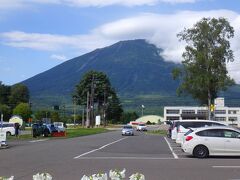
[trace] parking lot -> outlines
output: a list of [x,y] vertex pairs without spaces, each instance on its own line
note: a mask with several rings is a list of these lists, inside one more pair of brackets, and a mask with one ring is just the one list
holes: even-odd
[[111,132],[95,135],[69,139],[64,139],[37,141],[13,141],[9,143],[10,149],[5,149],[0,151],[0,175],[8,176],[13,175],[18,179],[31,179],[33,174],[40,172],[48,172],[56,179],[62,180],[69,179],[80,179],[84,174],[89,175],[100,172],[107,172],[111,169],[121,169],[126,168],[126,175],[128,176],[136,172],[140,172],[144,174],[147,180],[163,180],[180,179],[184,180],[191,179],[201,180],[205,179],[218,180],[227,180],[240,179],[240,157],[219,157],[204,159],[197,159],[187,155],[181,151],[180,147],[168,138],[162,136],[146,134],[142,132],[135,132],[135,136],[121,136],[120,130]]

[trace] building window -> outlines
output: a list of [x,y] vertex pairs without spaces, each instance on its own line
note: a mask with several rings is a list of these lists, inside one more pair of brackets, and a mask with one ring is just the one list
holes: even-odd
[[206,110],[198,110],[197,113],[200,114],[207,114],[209,112]]
[[229,117],[228,120],[231,121],[237,121],[237,117]]
[[226,110],[215,110],[214,113],[217,114],[226,114]]
[[173,116],[167,116],[166,119],[169,120],[179,120],[179,117]]
[[169,110],[169,109],[165,112],[168,114],[179,114],[180,111],[176,109],[173,109]]
[[226,121],[226,117],[215,117],[215,120],[218,121]]
[[237,111],[235,110],[230,110],[229,109],[228,114],[237,114]]
[[182,110],[182,114],[195,114],[195,110]]

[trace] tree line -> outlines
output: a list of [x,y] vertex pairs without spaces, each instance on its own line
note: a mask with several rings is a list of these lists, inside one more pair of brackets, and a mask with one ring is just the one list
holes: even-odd
[[21,84],[16,84],[12,86],[4,85],[1,81],[0,84],[0,113],[4,114],[3,119],[4,121],[8,121],[12,114],[21,115],[24,120],[27,120],[30,116],[31,118],[31,108],[29,103],[29,99],[30,97],[28,88],[25,85]]

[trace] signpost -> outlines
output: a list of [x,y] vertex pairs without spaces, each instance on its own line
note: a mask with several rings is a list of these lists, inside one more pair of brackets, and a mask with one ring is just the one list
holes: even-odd
[[0,137],[0,147],[7,147],[6,140],[6,132],[3,131],[3,115],[1,112],[1,122]]

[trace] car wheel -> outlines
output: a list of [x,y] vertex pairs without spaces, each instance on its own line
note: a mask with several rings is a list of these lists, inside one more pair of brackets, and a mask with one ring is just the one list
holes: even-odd
[[11,136],[11,132],[7,132],[6,134],[7,136]]
[[204,158],[208,157],[209,153],[208,148],[206,146],[202,145],[199,145],[195,147],[193,151],[193,156],[197,157],[198,158]]
[[43,135],[45,136],[43,137],[48,137],[50,133],[48,130],[45,130]]

